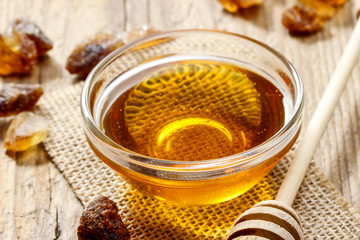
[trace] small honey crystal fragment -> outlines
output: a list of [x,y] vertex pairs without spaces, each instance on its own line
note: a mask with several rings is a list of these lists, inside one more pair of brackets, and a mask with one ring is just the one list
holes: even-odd
[[27,149],[40,143],[46,138],[48,131],[48,124],[47,120],[42,117],[31,112],[22,112],[13,119],[6,133],[4,141],[4,147],[8,150],[15,151],[13,152],[23,151],[27,150]]
[[38,56],[42,56],[48,51],[53,48],[53,44],[51,40],[44,34],[38,25],[33,22],[23,19],[18,19],[16,20],[15,20],[12,26],[13,29],[18,32],[26,35],[35,43],[37,50],[37,52]]
[[124,43],[117,35],[109,33],[102,32],[97,34],[92,38],[85,42],[77,46],[68,58],[66,65],[66,68],[71,74],[88,75],[93,68],[98,63],[106,56],[111,52],[120,47],[124,45]]
[[29,110],[33,108],[43,93],[42,87],[38,84],[22,84],[8,83],[0,84],[0,117],[5,117],[17,114],[21,112]]
[[77,231],[78,239],[81,240],[126,240],[130,239],[130,234],[126,227],[122,221],[120,216],[118,213],[118,209],[115,203],[106,197],[100,197],[95,200],[89,204],[89,205],[82,214],[80,221],[80,224]]
[[245,9],[250,7],[259,5],[263,3],[263,0],[218,0],[223,6],[226,11],[233,13],[237,12],[240,9]]
[[288,29],[290,33],[297,34],[310,34],[315,32],[321,29],[325,23],[325,19],[319,15],[315,9],[311,8],[304,7],[303,5],[298,4],[293,7],[288,9],[283,13],[282,18],[282,22],[284,26]]
[[10,34],[0,34],[0,75],[18,74],[22,74],[29,73],[33,68],[37,61],[37,51],[35,43],[25,34],[21,34],[13,30]]

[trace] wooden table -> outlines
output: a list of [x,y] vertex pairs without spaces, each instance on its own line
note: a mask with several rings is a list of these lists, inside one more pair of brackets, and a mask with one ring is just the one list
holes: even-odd
[[[77,78],[69,74],[64,67],[67,58],[75,45],[99,31],[106,30],[121,32],[139,27],[143,24],[149,24],[161,30],[191,28],[205,28],[225,30],[247,35],[262,41],[284,54],[294,65],[303,79],[306,97],[304,124],[308,122],[340,56],[354,25],[351,2],[346,3],[326,25],[323,31],[309,37],[298,37],[290,36],[281,24],[281,13],[290,4],[280,0],[266,1],[263,6],[232,15],[222,10],[222,6],[215,0],[66,0],[48,1],[0,0],[0,29],[4,32],[7,25],[16,18],[23,17],[35,21],[54,42],[54,47],[47,56],[34,70],[30,75],[22,77],[3,77],[3,81],[12,82],[41,83],[47,92],[73,84]],[[42,145],[25,152],[9,155],[9,158],[0,158],[0,239],[76,239],[76,229],[83,207],[62,175],[47,155]],[[314,156],[317,164],[354,207],[360,209],[360,75],[360,62],[356,67],[317,151]],[[10,118],[0,120],[0,140],[4,137]]]

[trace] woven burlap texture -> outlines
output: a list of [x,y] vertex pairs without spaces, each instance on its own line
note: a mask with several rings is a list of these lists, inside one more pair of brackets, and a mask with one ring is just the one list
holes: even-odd
[[[82,84],[78,83],[61,90],[50,93],[42,98],[40,102],[40,113],[46,117],[51,123],[49,135],[44,144],[46,149],[59,169],[67,180],[84,207],[95,198],[101,195],[107,196],[116,202],[119,208],[119,212],[132,235],[132,239],[188,239],[224,239],[236,218],[244,211],[260,201],[273,199],[281,182],[285,175],[289,161],[293,158],[294,150],[290,151],[285,158],[279,162],[270,174],[248,192],[232,200],[220,204],[194,207],[176,207],[142,195],[135,190],[110,168],[99,160],[91,150],[82,131],[82,122],[80,110],[80,95]],[[316,167],[312,162],[293,206],[300,216],[305,239],[359,239],[360,233],[360,216],[321,173]]]

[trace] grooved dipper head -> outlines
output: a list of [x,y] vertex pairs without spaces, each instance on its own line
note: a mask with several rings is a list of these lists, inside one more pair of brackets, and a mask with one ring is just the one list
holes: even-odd
[[269,201],[264,201],[257,204],[253,207],[243,213],[236,221],[233,228],[230,231],[227,240],[302,240],[303,238],[302,231],[297,213],[287,204],[273,200],[267,200]]

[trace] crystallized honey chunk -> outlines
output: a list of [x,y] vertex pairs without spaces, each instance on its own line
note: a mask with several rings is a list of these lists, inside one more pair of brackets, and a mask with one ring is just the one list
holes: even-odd
[[337,8],[346,2],[346,0],[298,0],[298,4],[291,8],[286,10],[283,14],[282,21],[283,25],[288,29],[290,33],[300,34],[310,34],[315,32],[321,29],[325,23],[326,20],[332,18]]
[[0,34],[0,75],[19,74],[29,73],[33,68],[37,61],[38,54],[37,53],[36,45],[27,35],[12,31],[11,33],[5,34]]
[[226,11],[233,13],[238,11],[239,9],[243,9],[258,5],[262,4],[263,2],[263,0],[218,0],[223,6]]
[[38,25],[33,22],[23,19],[19,19],[15,20],[12,26],[13,31],[17,31],[18,33],[22,33],[29,37],[35,43],[37,50],[37,52],[38,56],[42,56],[53,47],[53,43],[52,42],[42,31]]
[[13,119],[6,133],[4,141],[4,146],[7,150],[16,151],[14,152],[20,151],[24,151],[31,147],[36,145],[42,142],[46,138],[48,131],[48,124],[47,120],[42,117],[31,112],[22,112]]
[[33,108],[43,93],[42,87],[38,84],[26,84],[4,83],[0,85],[0,117],[4,117],[17,114],[21,112],[29,110]]
[[332,18],[335,13],[336,10],[334,6],[330,4],[324,2],[324,0],[299,0],[299,1],[305,9],[306,8],[311,8],[315,10],[320,17],[327,19]]
[[288,9],[283,13],[282,18],[282,24],[288,29],[290,33],[297,34],[310,34],[315,32],[321,29],[325,23],[325,19],[319,15],[319,14],[315,9],[311,8],[304,7],[303,5],[298,4],[293,7]]
[[81,240],[129,240],[130,236],[129,232],[126,227],[122,221],[120,216],[118,213],[118,209],[115,203],[106,197],[99,197],[99,198],[90,203],[89,205],[82,214],[80,221],[80,224],[77,231],[78,239]]
[[43,55],[52,48],[52,44],[51,40],[47,38],[38,26],[34,23],[28,20],[18,19],[12,25],[5,34],[0,34],[0,75],[19,74],[25,74],[30,72],[38,61],[38,57]]
[[102,32],[89,39],[89,40],[77,46],[68,58],[66,65],[66,68],[71,74],[88,75],[93,68],[98,63],[107,55],[111,52],[120,47],[124,45],[124,43],[117,35],[109,33]]

